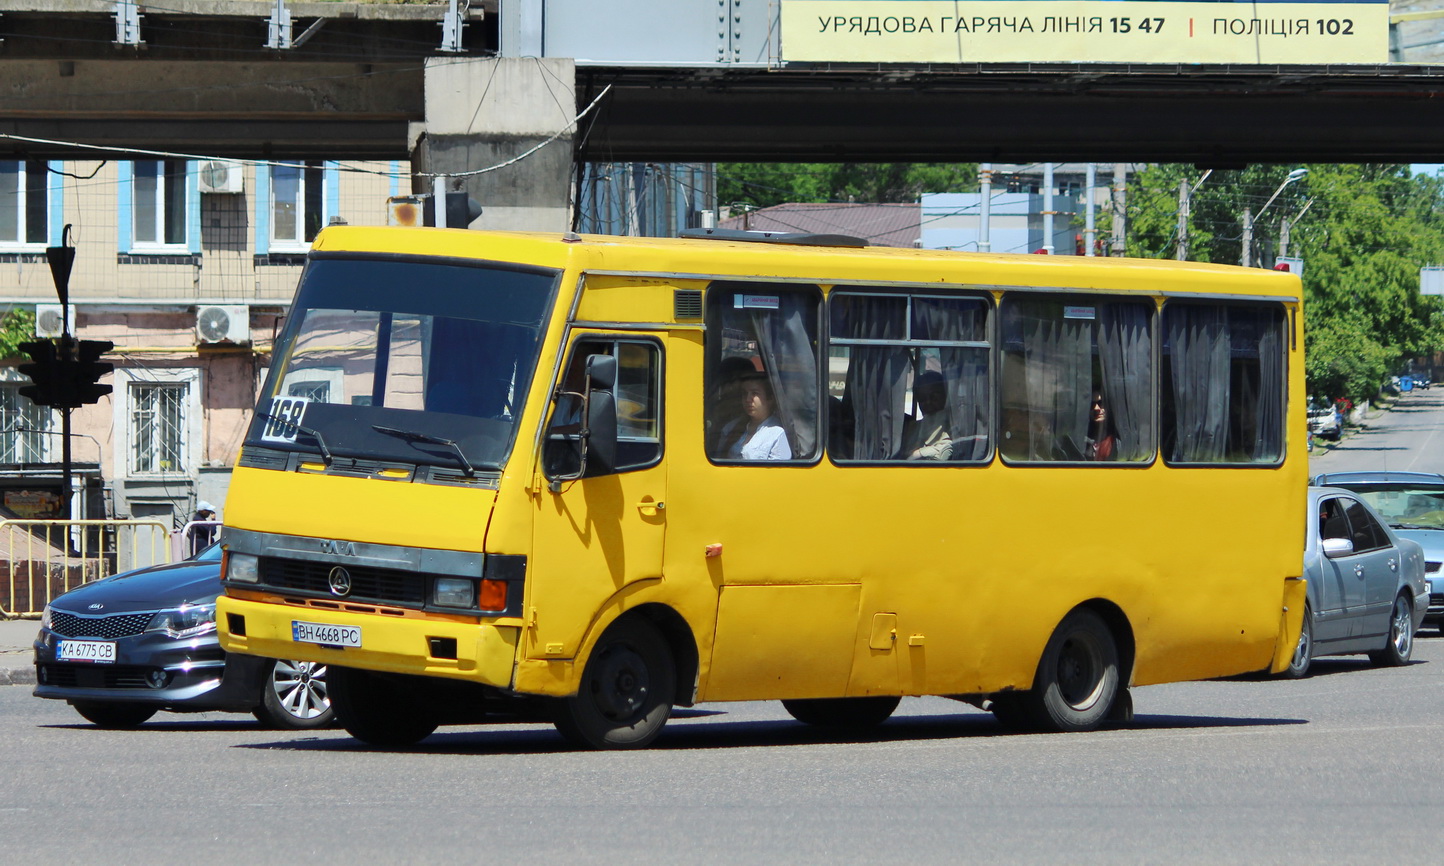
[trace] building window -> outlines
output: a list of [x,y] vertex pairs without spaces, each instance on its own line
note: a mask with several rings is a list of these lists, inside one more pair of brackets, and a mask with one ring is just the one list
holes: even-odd
[[51,412],[48,408],[39,406],[19,394],[20,382],[0,385],[0,464],[39,463],[48,461],[47,443],[51,422]]
[[271,248],[278,251],[306,249],[325,223],[325,170],[321,162],[281,164],[273,167],[271,177]]
[[149,160],[135,162],[133,166],[132,219],[134,248],[186,245],[187,211],[187,163],[183,160]]
[[48,171],[44,161],[24,161],[9,160],[0,162],[0,245],[23,245],[44,246],[48,239]]
[[189,468],[186,464],[186,407],[189,387],[185,384],[132,383],[130,390],[131,416],[131,448],[130,471],[135,475],[184,472]]

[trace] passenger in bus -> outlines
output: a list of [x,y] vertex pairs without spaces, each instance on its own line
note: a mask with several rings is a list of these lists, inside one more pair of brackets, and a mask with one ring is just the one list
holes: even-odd
[[1101,391],[1095,390],[1092,397],[1088,437],[1085,443],[1085,455],[1088,460],[1113,460],[1117,441],[1116,431],[1108,411],[1105,398]]
[[723,441],[730,443],[725,456],[733,459],[752,460],[791,460],[792,452],[785,431],[775,414],[776,400],[770,383],[765,373],[754,372],[741,378],[741,399],[742,417],[734,421],[724,433]]
[[739,356],[729,356],[721,360],[715,389],[707,418],[707,449],[709,454],[722,455],[730,441],[725,436],[727,431],[744,417],[742,405],[742,377],[758,373],[758,364],[751,359]]
[[907,418],[903,431],[901,455],[905,460],[922,460],[945,461],[950,458],[952,451],[946,384],[943,376],[935,371],[926,371],[917,377],[913,386],[914,399],[921,412],[921,418]]

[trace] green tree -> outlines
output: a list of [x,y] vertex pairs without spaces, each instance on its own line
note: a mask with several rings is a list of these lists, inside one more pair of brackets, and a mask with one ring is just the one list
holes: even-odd
[[918,163],[720,163],[716,165],[718,202],[725,206],[745,205],[758,209],[784,203],[855,202],[876,203],[914,202],[922,193],[975,191],[978,187],[976,163],[922,164]]
[[[1257,264],[1267,264],[1278,250],[1284,219],[1290,223],[1288,255],[1304,258],[1306,376],[1311,392],[1325,397],[1372,398],[1385,378],[1410,359],[1444,348],[1444,308],[1438,299],[1419,294],[1419,267],[1444,261],[1444,188],[1436,178],[1411,176],[1406,166],[1366,165],[1310,165],[1307,177],[1288,186],[1263,210],[1294,166],[1253,166],[1241,171],[1216,171],[1190,196],[1189,259],[1230,263],[1240,262],[1245,207],[1257,216],[1253,229]],[[1144,169],[1130,186],[1130,255],[1171,258],[1176,251],[1179,180],[1195,186],[1202,173],[1190,166],[1166,165]]]
[[35,317],[31,311],[11,308],[0,317],[0,358],[21,358],[23,354],[18,344],[35,339]]

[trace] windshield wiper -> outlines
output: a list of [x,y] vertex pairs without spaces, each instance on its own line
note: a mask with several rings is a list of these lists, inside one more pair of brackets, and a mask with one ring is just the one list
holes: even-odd
[[312,437],[316,442],[321,452],[324,463],[328,466],[335,460],[320,432],[316,430],[268,413],[257,412],[260,417],[272,420]]
[[457,443],[452,440],[423,433],[376,425],[371,425],[372,429],[380,433],[398,438],[410,442],[419,442],[438,445],[450,448],[462,465],[467,476],[471,477],[475,475],[475,470]]
[[1443,528],[1438,525],[1425,525],[1406,523],[1390,523],[1391,528],[1411,530],[1437,530]]

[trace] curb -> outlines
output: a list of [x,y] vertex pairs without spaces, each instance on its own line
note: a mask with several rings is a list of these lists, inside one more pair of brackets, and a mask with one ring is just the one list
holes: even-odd
[[6,669],[0,668],[0,686],[9,685],[36,685],[36,671],[32,668]]

